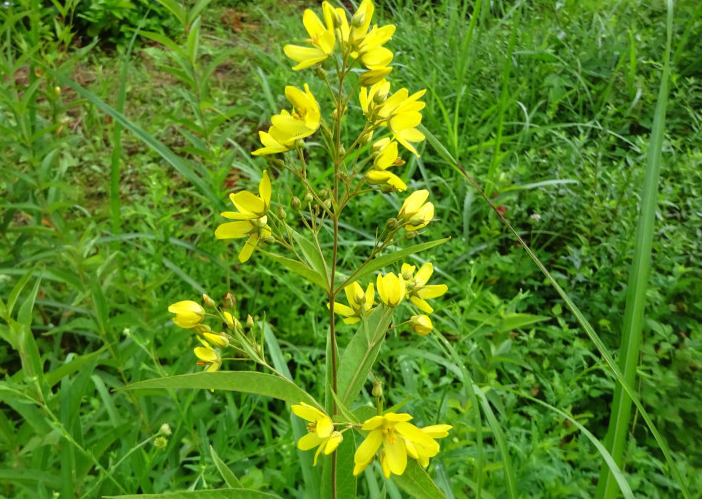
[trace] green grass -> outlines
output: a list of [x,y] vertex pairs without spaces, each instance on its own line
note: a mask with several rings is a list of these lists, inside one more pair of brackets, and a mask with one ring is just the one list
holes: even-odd
[[[283,86],[307,82],[322,95],[309,73],[291,71],[281,45],[304,36],[300,15],[307,4],[239,3],[232,6],[209,5],[204,11],[198,56],[189,60],[198,85],[184,83],[164,66],[183,69],[167,49],[142,37],[130,58],[120,51],[82,50],[50,40],[51,23],[29,32],[0,10],[3,77],[0,82],[0,296],[16,325],[0,324],[0,402],[0,496],[49,498],[56,492],[81,497],[224,487],[211,447],[245,487],[305,498],[311,477],[303,477],[288,410],[282,402],[229,392],[113,392],[129,382],[196,371],[192,336],[169,323],[168,304],[207,291],[217,301],[231,289],[242,312],[268,319],[292,378],[312,393],[324,378],[327,315],[322,293],[259,255],[244,267],[236,263],[237,246],[213,239],[220,206],[229,190],[254,186],[264,164],[248,155],[271,114],[283,104]],[[609,352],[618,359],[644,172],[654,122],[665,49],[666,2],[384,2],[377,15],[399,27],[389,46],[396,52],[394,81],[413,90],[428,88],[423,123],[481,185],[596,330]],[[374,375],[383,381],[388,406],[404,401],[420,426],[449,421],[455,428],[428,469],[447,497],[594,497],[603,459],[597,446],[573,421],[604,443],[616,381],[574,316],[497,216],[427,142],[419,159],[409,157],[404,177],[411,189],[428,188],[435,202],[437,219],[420,242],[451,236],[453,240],[419,255],[437,265],[435,278],[451,290],[432,318],[441,335],[422,338],[391,332]],[[669,447],[692,497],[702,494],[700,401],[702,352],[702,243],[702,118],[698,42],[702,29],[702,9],[693,2],[677,2],[673,26],[671,79],[652,247],[641,348],[634,387]],[[681,492],[640,415],[633,414],[621,467],[635,497],[681,497]],[[363,197],[346,223],[361,239],[341,240],[340,269],[353,270],[378,223],[396,214],[395,198]],[[388,497],[405,497],[375,471],[361,476],[359,497],[384,489]],[[118,110],[120,86],[126,87],[121,136],[96,98]],[[164,422],[174,430],[165,449],[158,450],[150,440]],[[42,36],[42,49],[28,54],[10,40]],[[28,62],[43,69],[33,88]],[[346,344],[353,330],[340,328],[340,343]],[[68,78],[91,92],[79,94]],[[118,143],[119,169],[111,148]],[[251,367],[232,361],[230,370]]]

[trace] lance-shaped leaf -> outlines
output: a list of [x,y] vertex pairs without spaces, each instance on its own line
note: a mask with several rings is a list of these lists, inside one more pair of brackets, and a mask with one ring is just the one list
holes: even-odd
[[220,372],[205,372],[152,379],[130,384],[123,388],[129,390],[152,389],[209,389],[234,391],[261,395],[279,399],[294,403],[304,402],[322,409],[314,398],[291,381],[279,376],[263,373],[247,371],[222,371]]
[[338,396],[345,406],[349,408],[361,390],[374,363],[388,327],[392,319],[392,310],[380,305],[366,319],[361,321],[358,329],[341,356],[339,365],[337,383]]
[[371,260],[349,276],[337,289],[337,293],[352,283],[361,279],[372,273],[385,267],[403,258],[412,254],[417,253],[444,243],[450,240],[450,237],[415,245]]

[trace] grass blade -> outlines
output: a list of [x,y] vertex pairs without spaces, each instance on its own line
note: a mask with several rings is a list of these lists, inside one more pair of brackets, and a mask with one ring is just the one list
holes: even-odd
[[222,211],[225,207],[223,202],[212,189],[201,177],[197,175],[187,163],[170,149],[157,139],[124,116],[124,115],[108,105],[100,98],[85,88],[63,75],[57,73],[53,74],[61,84],[69,86],[93,104],[99,109],[110,116],[146,144],[198,188],[201,192],[212,204],[213,209]]
[[[636,234],[634,253],[628,284],[620,350],[619,365],[628,384],[633,387],[636,379],[636,370],[639,360],[650,266],[663,144],[666,120],[666,110],[669,91],[670,61],[673,20],[673,0],[667,0],[667,39],[664,56],[664,65],[654,117],[650,143],[648,150],[640,212]],[[618,384],[615,388],[606,444],[615,462],[621,467],[623,463],[631,414],[632,399]],[[596,497],[600,499],[617,497],[617,488],[609,466],[602,464]]]

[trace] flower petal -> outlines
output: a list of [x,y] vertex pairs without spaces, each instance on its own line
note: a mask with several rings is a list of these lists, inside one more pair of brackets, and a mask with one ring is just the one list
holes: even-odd
[[427,299],[435,298],[444,295],[448,290],[448,286],[444,284],[439,285],[434,285],[424,286],[416,292],[420,298]]
[[421,266],[417,273],[415,277],[415,281],[416,285],[421,286],[425,285],[428,281],[433,273],[433,267],[432,263],[428,262]]
[[234,222],[226,223],[219,225],[215,231],[215,237],[219,239],[242,238],[249,234],[253,228],[252,224],[247,221],[238,221]]
[[294,414],[301,418],[311,422],[315,422],[319,420],[327,417],[325,413],[310,405],[306,403],[302,402],[299,404],[291,405],[291,409]]
[[306,451],[319,446],[325,440],[319,437],[316,433],[310,432],[299,439],[297,446],[300,450]]
[[396,438],[393,444],[386,439],[384,442],[383,448],[389,469],[393,473],[397,475],[402,475],[406,469],[407,461],[407,452],[403,438]]
[[314,65],[327,59],[328,55],[322,50],[316,47],[302,47],[294,45],[286,45],[284,48],[284,53],[290,58],[299,63],[291,69],[296,70],[304,69]]
[[249,259],[258,243],[259,239],[258,235],[252,234],[246,242],[240,251],[238,258],[241,263],[245,263]]
[[383,441],[383,433],[379,428],[370,432],[364,441],[358,447],[354,456],[354,461],[356,464],[369,463],[373,460],[373,458]]
[[259,191],[260,197],[264,204],[266,209],[270,206],[272,189],[271,186],[271,181],[267,173],[267,170],[264,170],[262,178],[259,184]]
[[249,191],[241,191],[230,195],[230,199],[239,211],[243,213],[248,212],[262,215],[265,211],[265,205],[262,199]]

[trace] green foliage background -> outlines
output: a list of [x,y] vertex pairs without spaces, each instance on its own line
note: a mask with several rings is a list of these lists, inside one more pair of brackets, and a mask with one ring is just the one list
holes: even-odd
[[[321,292],[258,255],[245,265],[236,264],[237,245],[213,239],[221,201],[232,189],[253,188],[264,163],[249,156],[271,114],[284,105],[283,86],[308,82],[317,96],[319,85],[308,72],[292,73],[281,46],[305,39],[301,18],[305,3],[212,3],[204,8],[197,58],[190,60],[190,77],[158,34],[139,34],[132,52],[130,42],[144,11],[129,8],[117,31],[78,15],[86,5],[20,3],[0,8],[2,59],[0,85],[0,291],[0,369],[0,494],[4,497],[89,497],[222,487],[223,481],[210,450],[211,445],[244,486],[290,497],[306,497],[288,410],[283,402],[227,392],[114,392],[126,384],[150,378],[196,371],[193,336],[169,323],[168,304],[206,292],[218,300],[231,289],[242,312],[268,319],[295,382],[316,395],[323,385],[327,315]],[[378,5],[378,16],[399,27],[389,46],[396,52],[394,81],[413,90],[428,88],[423,123],[488,193],[617,354],[642,181],[665,44],[665,2],[486,2],[476,12],[474,3],[443,0],[430,2],[387,1]],[[570,421],[518,394],[527,394],[567,412],[602,440],[606,434],[614,382],[589,341],[538,269],[468,184],[425,143],[419,160],[409,156],[404,177],[411,189],[429,188],[439,221],[428,225],[423,241],[451,235],[452,240],[417,257],[435,262],[435,278],[451,288],[432,317],[439,335],[422,338],[399,331],[390,335],[376,376],[384,381],[388,407],[403,400],[419,426],[449,421],[455,428],[428,469],[447,497],[508,497],[497,439],[485,422],[477,423],[464,369],[485,395],[505,434],[520,495],[527,497],[593,497],[602,459],[596,449]],[[672,451],[694,498],[702,495],[702,418],[700,408],[702,345],[702,105],[701,6],[685,0],[676,3],[671,87],[644,336],[637,389]],[[636,497],[664,498],[680,496],[658,448],[641,421],[635,417],[626,458],[626,475]],[[362,197],[341,243],[340,268],[353,269],[373,240],[375,228],[397,212],[399,197]],[[134,134],[115,128],[115,121],[59,78],[76,81],[178,155],[171,164]],[[180,23],[160,4],[145,16],[143,31],[164,27],[176,47],[188,45]],[[362,494],[403,497],[396,486],[371,469],[361,479]],[[162,451],[149,440],[165,422],[174,430]],[[308,148],[324,186],[329,172],[314,142]],[[274,182],[284,204],[295,193]],[[342,346],[353,333],[340,328]]]

